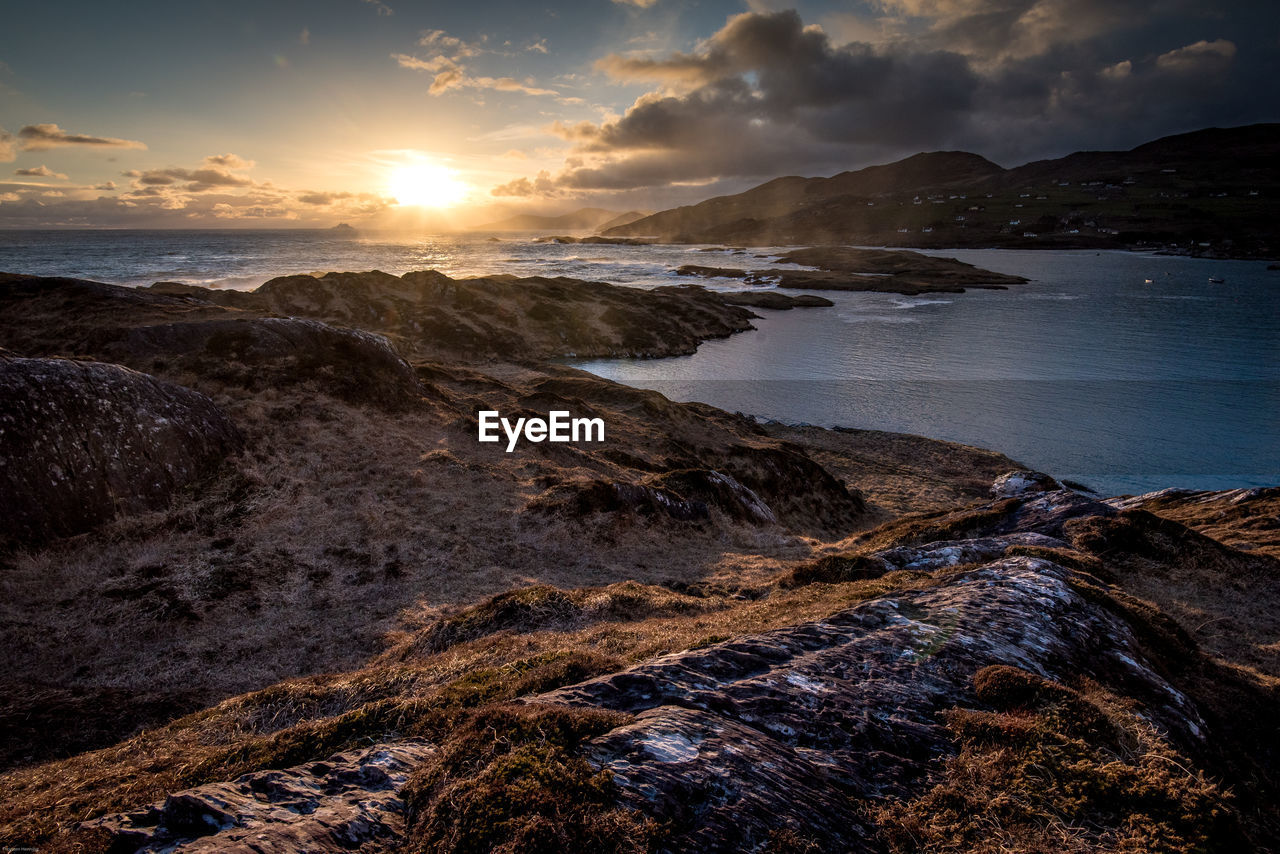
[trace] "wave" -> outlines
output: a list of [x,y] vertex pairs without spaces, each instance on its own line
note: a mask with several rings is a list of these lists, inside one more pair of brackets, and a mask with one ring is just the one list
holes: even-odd
[[849,324],[870,323],[913,324],[922,322],[919,318],[901,315],[865,314],[842,313],[837,316],[841,321]]
[[911,309],[924,306],[933,305],[945,305],[950,304],[954,301],[949,299],[927,298],[915,298],[903,297],[890,299],[891,304],[898,309]]

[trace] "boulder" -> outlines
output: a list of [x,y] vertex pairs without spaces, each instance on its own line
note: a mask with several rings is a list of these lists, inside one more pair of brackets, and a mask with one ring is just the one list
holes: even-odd
[[242,443],[241,435],[229,418],[212,400],[196,392],[117,365],[59,359],[0,357],[0,543],[38,543],[55,537],[80,533],[120,515],[163,508],[185,487],[212,474]]
[[1026,470],[1018,470],[1005,473],[996,478],[991,487],[992,496],[998,498],[1007,498],[1021,496],[1028,494],[1059,490],[1063,488],[1056,480],[1044,473]]
[[139,326],[111,332],[116,339],[103,348],[119,360],[147,366],[158,360],[203,376],[254,389],[310,383],[340,399],[394,409],[408,405],[422,394],[415,372],[383,336],[361,330],[335,327],[315,320],[292,318],[238,318]]

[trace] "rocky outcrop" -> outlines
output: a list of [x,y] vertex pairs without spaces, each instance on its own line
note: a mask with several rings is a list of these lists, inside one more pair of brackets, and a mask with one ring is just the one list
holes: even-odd
[[[432,806],[432,840],[451,832],[439,822],[457,821],[459,840],[510,815],[537,826],[507,792],[526,792],[531,802],[557,780],[608,780],[588,791],[630,811],[627,827],[656,829],[661,851],[885,850],[882,805],[916,803],[957,767],[948,761],[978,743],[1014,754],[1044,738],[1049,761],[1066,763],[1057,772],[1036,767],[1033,774],[1099,774],[1098,778],[1073,777],[1063,785],[1100,785],[1077,796],[1100,799],[1106,821],[1125,823],[1110,811],[1114,770],[1150,760],[1155,767],[1137,798],[1149,801],[1193,828],[1218,827],[1229,844],[1242,840],[1230,822],[1189,814],[1212,802],[1212,790],[1200,789],[1202,801],[1179,802],[1181,781],[1202,782],[1181,763],[1221,754],[1221,709],[1208,716],[1183,682],[1197,653],[1185,635],[1079,566],[1091,561],[1092,526],[1113,522],[1116,510],[1065,491],[1033,493],[965,511],[993,533],[973,538],[897,544],[863,556],[868,562],[915,574],[895,589],[816,619],[679,652],[515,701],[528,715],[491,714],[481,732],[447,744],[451,772],[485,784],[448,790],[474,799],[452,810]],[[296,850],[294,839],[316,840],[313,850],[332,851],[331,815],[370,802],[368,794],[347,786],[299,784],[295,778],[333,777],[332,761],[287,772],[270,772],[176,794],[150,810],[100,821],[118,843],[146,845],[140,850],[231,850],[252,831],[263,850]],[[570,592],[535,588],[486,605],[495,632],[508,622],[580,607]],[[571,726],[556,710],[599,718],[575,754],[589,765],[572,779],[562,776],[573,760],[536,740],[541,727]],[[309,798],[301,816],[276,823],[252,792],[275,791],[281,775]],[[414,802],[433,804],[431,787],[446,785],[430,748],[412,743],[383,746],[424,764]],[[378,838],[360,850],[380,851],[394,842],[422,846],[414,813],[402,839]],[[480,636],[462,626],[479,615],[458,615],[455,636],[437,638],[439,648]],[[1067,685],[1123,699],[1099,704]],[[1082,737],[1100,743],[1096,756],[1077,753]],[[200,839],[174,831],[173,826],[207,828]],[[538,724],[505,732],[502,721],[524,720]],[[956,738],[960,726],[981,727],[969,740]],[[489,823],[475,818],[477,808],[492,809]],[[561,629],[568,623],[552,615],[546,625]],[[1109,553],[1124,546],[1111,542],[1095,544]],[[594,601],[600,591],[582,591],[582,601]]]
[[246,774],[231,782],[210,784],[170,795],[165,800],[140,810],[87,823],[85,831],[110,840],[110,850],[154,854],[171,851],[294,854],[352,851],[395,852],[404,832],[404,803],[399,793],[413,767],[431,756],[436,748],[420,742],[407,741],[338,754],[325,760],[291,768]]
[[1141,495],[1108,499],[1106,503],[1119,510],[1144,510],[1188,526],[1234,548],[1280,558],[1280,487],[1254,487],[1222,491],[1202,491],[1183,489],[1167,489]]
[[1061,489],[1062,487],[1055,479],[1043,473],[1025,470],[1007,472],[999,476],[992,484],[991,493],[995,498],[1007,498],[1035,492],[1041,492]]
[[1011,556],[953,576],[943,584],[884,597],[814,622],[666,657],[540,697],[539,702],[634,712],[635,721],[594,740],[586,751],[591,762],[611,774],[626,805],[672,825],[663,850],[695,852],[756,850],[785,829],[822,850],[877,850],[875,828],[860,805],[886,798],[907,798],[924,787],[935,764],[955,750],[941,713],[956,706],[981,706],[973,691],[973,675],[990,664],[1010,665],[1062,683],[1089,677],[1141,700],[1145,713],[1181,744],[1199,744],[1206,728],[1198,710],[1145,656],[1131,626],[1075,589],[1068,569],[1043,559]]
[[862,495],[848,488],[804,454],[787,447],[778,448],[738,446],[714,455],[723,470],[695,468],[677,469],[648,477],[639,483],[599,480],[571,481],[553,486],[529,504],[529,510],[541,514],[561,513],[576,517],[618,513],[684,522],[699,522],[710,518],[713,507],[728,519],[753,525],[780,524],[799,531],[846,531],[867,513]]
[[953,259],[929,256],[914,252],[828,246],[795,250],[779,258],[781,262],[819,268],[810,270],[776,267],[750,270],[697,265],[682,265],[674,272],[683,276],[738,278],[750,283],[769,283],[781,288],[896,293],[911,295],[934,292],[963,293],[966,287],[992,288],[999,289],[1008,285],[1025,282],[1025,278],[990,272]]
[[633,246],[650,245],[654,241],[645,239],[597,236],[578,237],[566,235],[558,235],[538,238],[534,242],[543,243],[566,244],[624,245]]
[[625,512],[645,516],[664,516],[677,521],[691,522],[709,520],[713,506],[731,519],[754,524],[776,524],[778,519],[774,512],[757,494],[727,474],[709,470],[679,470],[656,476],[643,483],[607,482],[602,481],[574,482],[557,486],[531,504],[530,509],[540,513],[565,512],[575,516],[585,516],[595,513]]
[[418,271],[396,276],[378,271],[285,276],[272,279],[254,291],[218,290],[168,281],[137,289],[80,280],[0,274],[0,344],[24,355],[68,355],[105,359],[104,347],[118,343],[122,329],[208,320],[257,319],[271,315],[307,318],[385,335],[406,355],[474,359],[537,360],[560,357],[658,357],[693,353],[701,342],[751,329],[752,311],[698,287],[669,287],[647,290],[565,278],[494,276],[456,280],[436,271]]
[[650,291],[565,278],[494,276],[456,280],[436,271],[410,272],[401,277],[374,271],[278,277],[249,293],[210,291],[207,298],[242,309],[313,318],[390,334],[406,352],[482,358],[539,359],[555,357],[654,357],[692,353],[701,341],[750,329],[751,312],[700,288],[661,288]]
[[0,541],[34,543],[60,536],[82,532],[119,515],[162,508],[183,488],[211,474],[243,441],[229,418],[207,396],[116,365],[56,359],[0,358]]
[[397,354],[386,337],[360,330],[334,327],[317,321],[294,318],[235,318],[133,327],[110,334],[115,339],[101,348],[122,363],[145,365],[159,360],[196,374],[256,390],[309,383],[334,396],[355,403],[369,403],[389,409],[404,407],[423,392],[411,366]]
[[822,307],[831,307],[835,303],[825,298],[810,294],[788,295],[771,290],[722,292],[717,295],[727,303],[774,310],[789,310],[795,308]]

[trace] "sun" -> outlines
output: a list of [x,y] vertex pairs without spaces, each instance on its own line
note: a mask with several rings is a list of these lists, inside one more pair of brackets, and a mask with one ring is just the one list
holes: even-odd
[[389,176],[388,189],[399,205],[443,208],[454,205],[464,197],[468,189],[467,185],[457,178],[453,171],[441,166],[427,163],[416,163],[396,168]]

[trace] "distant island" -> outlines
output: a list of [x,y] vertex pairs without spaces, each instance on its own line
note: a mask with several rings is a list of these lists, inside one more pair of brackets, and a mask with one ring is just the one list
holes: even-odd
[[746,191],[664,211],[600,231],[608,237],[645,237],[667,242],[762,246],[832,244],[933,248],[984,247],[1005,248],[1146,249],[1209,257],[1270,258],[1280,253],[1276,227],[1276,188],[1280,186],[1280,124],[1261,124],[1229,129],[1209,129],[1158,139],[1125,152],[1087,151],[1006,169],[978,155],[964,152],[931,152],[826,178],[780,177]]

